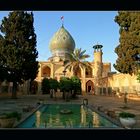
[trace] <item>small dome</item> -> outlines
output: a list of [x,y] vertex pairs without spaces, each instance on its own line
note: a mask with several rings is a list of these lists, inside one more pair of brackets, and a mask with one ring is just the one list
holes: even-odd
[[63,26],[62,24],[62,27],[55,33],[50,41],[49,46],[49,47],[51,51],[53,56],[55,55],[56,56],[62,56],[66,54],[68,54],[74,51],[75,45],[75,44],[74,40],[70,34]]

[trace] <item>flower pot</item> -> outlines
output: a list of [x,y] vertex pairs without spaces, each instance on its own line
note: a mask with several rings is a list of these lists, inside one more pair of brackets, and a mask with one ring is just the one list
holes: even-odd
[[125,118],[120,117],[120,121],[122,125],[126,128],[132,128],[136,123],[136,119],[134,118],[129,118],[131,117]]

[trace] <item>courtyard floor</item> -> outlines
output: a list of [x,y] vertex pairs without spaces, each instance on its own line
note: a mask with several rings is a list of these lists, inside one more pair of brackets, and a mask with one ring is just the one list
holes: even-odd
[[123,108],[124,106],[123,98],[113,97],[115,96],[91,95],[87,95],[83,96],[79,95],[78,98],[78,99],[71,100],[68,102],[65,101],[61,98],[63,97],[58,96],[55,98],[50,98],[50,96],[48,95],[18,95],[18,99],[11,99],[11,95],[8,95],[0,94],[0,114],[4,113],[5,112],[17,111],[22,113],[22,119],[20,120],[23,120],[33,112],[31,111],[26,111],[27,107],[31,106],[31,109],[35,109],[35,108],[39,107],[38,103],[43,101],[44,102],[50,104],[55,103],[53,104],[62,103],[68,103],[77,104],[75,103],[81,104],[83,103],[83,99],[88,99],[88,104],[97,109],[99,107],[100,107],[100,111],[106,114],[106,111],[109,110],[115,111],[116,115],[120,112],[124,111],[128,112],[133,113],[136,115],[137,121],[135,128],[140,128],[140,100],[135,100],[129,99],[127,105],[128,108],[126,109]]

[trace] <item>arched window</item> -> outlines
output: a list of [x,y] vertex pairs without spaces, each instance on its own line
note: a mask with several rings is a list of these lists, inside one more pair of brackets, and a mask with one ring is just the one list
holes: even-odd
[[92,69],[89,67],[87,67],[85,72],[86,78],[91,78],[92,76]]
[[74,75],[78,77],[79,78],[81,78],[81,71],[80,67],[76,67],[78,68],[74,68]]
[[51,69],[47,66],[44,66],[42,69],[42,77],[50,77],[51,73]]

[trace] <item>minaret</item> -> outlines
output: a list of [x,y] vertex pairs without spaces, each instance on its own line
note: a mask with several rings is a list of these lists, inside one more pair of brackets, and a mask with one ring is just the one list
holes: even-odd
[[93,46],[94,50],[94,76],[100,78],[102,77],[102,53],[103,55],[102,50],[101,48],[104,46],[100,45],[96,44],[98,45]]
[[102,70],[103,66],[102,61],[102,55],[103,53],[101,48],[104,46],[100,45],[96,44],[98,45],[93,46],[94,50],[94,70],[95,84],[96,85],[95,94],[99,94],[100,91],[99,90],[100,85],[99,84],[99,80],[102,76]]

